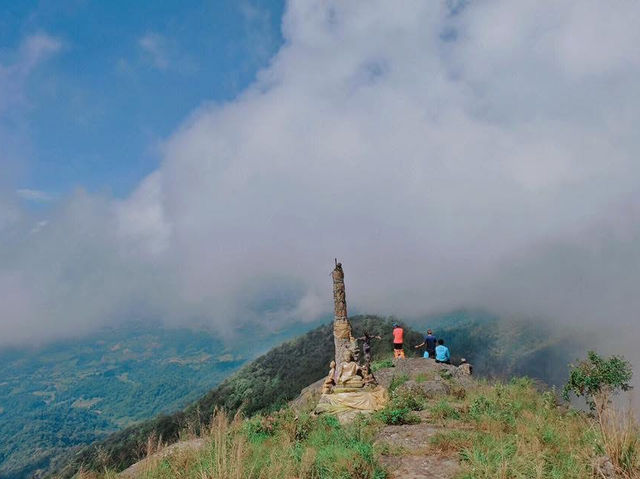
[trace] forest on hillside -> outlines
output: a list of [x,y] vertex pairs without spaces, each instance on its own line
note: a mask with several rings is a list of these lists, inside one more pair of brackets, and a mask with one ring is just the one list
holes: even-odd
[[[8,479],[30,477],[35,470],[48,468],[49,463],[67,452],[102,439],[135,423],[163,413],[171,413],[184,407],[219,383],[246,362],[284,339],[281,335],[258,336],[256,342],[231,349],[209,332],[180,328],[165,328],[157,323],[133,323],[122,327],[103,330],[88,336],[48,344],[37,348],[0,350],[0,437],[12,439],[0,442],[0,477]],[[285,338],[297,333],[290,330],[282,333]]]

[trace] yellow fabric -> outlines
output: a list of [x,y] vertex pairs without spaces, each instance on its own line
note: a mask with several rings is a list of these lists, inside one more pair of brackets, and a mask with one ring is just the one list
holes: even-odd
[[386,388],[378,386],[373,389],[363,389],[359,391],[351,392],[335,392],[331,394],[323,394],[315,411],[321,413],[325,412],[336,413],[353,410],[368,411],[377,411],[385,407],[388,402],[389,398]]

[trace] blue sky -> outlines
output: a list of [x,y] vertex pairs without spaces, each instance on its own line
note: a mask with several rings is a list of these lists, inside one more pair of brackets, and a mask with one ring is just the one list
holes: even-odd
[[283,2],[278,0],[250,1],[225,0],[203,1],[148,1],[144,2],[77,0],[55,1],[2,1],[0,5],[0,66],[9,66],[16,62],[26,38],[35,35],[46,35],[58,42],[56,52],[28,75],[23,86],[24,102],[7,112],[3,122],[12,138],[14,162],[19,164],[15,187],[42,191],[57,198],[78,187],[122,197],[127,195],[143,177],[157,167],[160,160],[159,146],[194,109],[205,102],[224,102],[232,99],[255,78],[256,71],[267,64],[282,42],[280,31]]

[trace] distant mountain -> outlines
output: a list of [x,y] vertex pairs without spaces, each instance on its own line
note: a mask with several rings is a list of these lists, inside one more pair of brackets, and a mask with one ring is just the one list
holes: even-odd
[[209,333],[182,328],[170,329],[147,323],[135,323],[115,329],[106,329],[89,336],[47,345],[39,348],[8,349],[0,350],[0,478],[13,479],[31,477],[35,470],[48,468],[50,462],[69,450],[97,441],[138,421],[177,410],[192,402],[221,381],[247,361],[266,351],[274,345],[300,332],[304,325],[279,332],[250,333],[251,341],[233,342],[229,347]]
[[[184,410],[131,426],[69,456],[48,472],[51,477],[70,477],[81,467],[92,469],[107,467],[121,470],[143,457],[148,437],[162,437],[163,441],[170,443],[177,440],[181,431],[188,427],[197,428],[207,425],[215,408],[222,408],[232,414],[239,411],[248,416],[274,410],[296,397],[303,388],[326,375],[328,364],[333,355],[332,324],[326,324],[279,346],[245,366]],[[548,330],[534,322],[506,321],[484,313],[462,311],[416,321],[420,328],[430,327],[450,345],[454,360],[464,355],[474,366],[476,374],[488,376],[509,377],[515,374],[524,374],[553,383],[566,373],[566,364],[580,353],[580,345],[563,337],[552,337]],[[375,335],[380,334],[384,339],[373,343],[373,357],[388,357],[392,350],[390,335],[392,319],[373,316],[351,317],[354,335],[360,335],[366,330]],[[411,346],[421,343],[423,333],[407,326],[405,334],[405,348],[409,355],[418,355],[422,353]]]
[[564,385],[568,374],[568,364],[584,354],[587,332],[563,328],[548,321],[525,318],[502,318],[492,314],[475,310],[460,310],[443,314],[435,315],[410,322],[413,327],[425,332],[427,328],[433,329],[435,335],[444,339],[449,346],[454,360],[464,357],[474,365],[474,370],[479,376],[504,378],[515,376],[527,376],[541,380],[549,385]]

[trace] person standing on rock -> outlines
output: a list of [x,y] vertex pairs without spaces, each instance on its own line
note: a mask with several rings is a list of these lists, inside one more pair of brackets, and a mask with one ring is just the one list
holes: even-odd
[[423,346],[426,346],[426,355],[423,357],[431,358],[435,358],[435,354],[436,344],[437,343],[436,338],[433,334],[431,329],[427,329],[427,334],[424,339],[423,343],[422,343],[414,347],[417,349]]
[[393,327],[393,333],[394,355],[394,359],[401,358],[405,358],[405,355],[403,347],[404,329],[394,322]]
[[448,348],[444,344],[444,339],[438,339],[438,345],[435,349],[435,362],[440,363],[451,364],[450,357],[450,353]]

